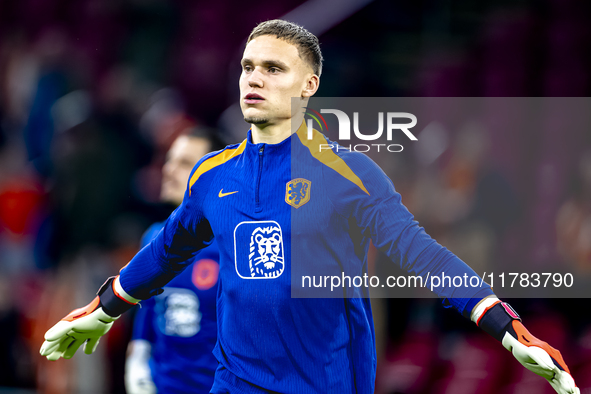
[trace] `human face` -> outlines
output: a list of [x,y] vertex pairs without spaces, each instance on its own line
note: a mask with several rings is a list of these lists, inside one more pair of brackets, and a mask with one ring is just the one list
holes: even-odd
[[184,136],[180,136],[174,142],[168,152],[166,161],[163,167],[163,174],[161,190],[161,201],[173,203],[177,205],[181,205],[191,171],[200,158],[201,158],[210,151],[210,143],[207,139]]
[[318,78],[314,74],[310,65],[300,58],[297,47],[285,41],[269,35],[264,35],[254,39],[247,44],[242,59],[242,72],[239,83],[240,89],[240,104],[245,120],[249,123],[260,125],[278,124],[291,118],[291,97],[309,97],[316,91]]

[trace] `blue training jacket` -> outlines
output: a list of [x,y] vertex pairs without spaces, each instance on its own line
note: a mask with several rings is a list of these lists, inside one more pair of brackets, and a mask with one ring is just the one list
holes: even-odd
[[[473,276],[477,274],[458,258],[427,235],[404,206],[391,181],[375,163],[364,154],[343,150],[315,130],[309,141],[304,124],[297,132],[278,144],[253,144],[250,131],[246,140],[203,157],[193,170],[182,205],[169,217],[162,232],[121,271],[121,286],[133,297],[146,299],[181,271],[196,251],[210,244],[215,236],[220,252],[220,280],[217,305],[218,323],[218,339],[214,353],[220,363],[211,393],[261,393],[270,391],[282,393],[373,393],[376,369],[375,339],[369,299],[364,297],[342,298],[292,298],[292,275],[297,285],[300,275],[335,273],[360,274],[367,271],[367,252],[370,241],[405,270],[420,276],[434,275]],[[494,293],[485,282],[480,288],[440,287],[435,290],[446,306],[452,306],[467,317],[477,301]],[[322,144],[332,144],[332,149],[319,149]]]
[[[141,339],[149,341],[152,345],[152,357],[149,362],[153,380],[159,393],[166,394],[206,393],[210,390],[218,363],[212,352],[217,339],[216,308],[217,288],[219,268],[219,255],[216,243],[200,251],[192,264],[165,286],[164,292],[141,303],[142,308],[137,308],[134,320],[132,339]],[[153,240],[164,226],[164,223],[154,223],[142,237],[141,246],[145,246]]]

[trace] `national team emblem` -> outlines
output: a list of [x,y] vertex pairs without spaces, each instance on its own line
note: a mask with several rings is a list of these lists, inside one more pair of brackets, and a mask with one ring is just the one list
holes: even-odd
[[309,202],[310,198],[311,181],[307,180],[303,178],[297,178],[292,180],[286,184],[286,190],[285,201],[296,209]]
[[279,277],[283,272],[285,268],[284,261],[284,252],[282,234],[281,229],[278,223],[273,221],[262,221],[260,222],[241,222],[236,228],[234,232],[235,240],[235,256],[236,270],[239,276],[245,279],[273,279]]

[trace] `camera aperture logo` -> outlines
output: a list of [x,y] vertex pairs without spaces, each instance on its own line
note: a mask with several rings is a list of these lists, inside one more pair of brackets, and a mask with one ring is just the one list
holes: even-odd
[[[313,139],[314,121],[321,132],[328,131],[328,126],[326,121],[322,114],[332,114],[336,116],[339,127],[338,134],[338,139],[340,144],[320,144],[319,151],[334,149],[338,151],[346,149],[351,151],[362,152],[368,152],[373,149],[378,151],[386,151],[394,153],[403,151],[403,146],[399,144],[370,143],[345,145],[343,141],[351,141],[351,129],[353,129],[354,136],[358,139],[364,141],[376,141],[381,138],[386,129],[386,138],[388,142],[392,142],[394,132],[402,132],[410,141],[417,141],[416,136],[409,130],[418,124],[416,116],[411,113],[405,112],[378,112],[378,130],[373,134],[362,134],[359,128],[359,112],[353,112],[353,123],[345,112],[337,109],[320,109],[320,112],[306,106],[304,115],[307,127],[307,137],[309,141]],[[406,123],[398,123],[403,119],[407,119]]]

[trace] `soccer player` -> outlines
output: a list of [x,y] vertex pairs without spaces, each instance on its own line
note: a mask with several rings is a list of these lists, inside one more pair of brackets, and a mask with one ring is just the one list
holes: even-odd
[[[372,314],[368,298],[291,298],[291,274],[301,266],[312,263],[319,273],[337,270],[366,273],[369,241],[402,267],[418,275],[474,276],[476,272],[427,235],[404,206],[390,179],[365,155],[340,149],[318,151],[319,145],[329,143],[317,130],[308,140],[301,110],[292,111],[292,96],[302,109],[318,89],[323,61],[317,38],[300,26],[277,19],[259,24],[250,34],[243,54],[240,87],[241,110],[251,128],[243,142],[202,158],[192,172],[182,205],[169,217],[162,232],[122,269],[119,276],[108,279],[88,306],[72,312],[48,331],[40,353],[51,360],[71,357],[84,342],[86,353],[92,353],[99,339],[125,310],[159,292],[162,286],[183,270],[194,253],[210,244],[214,236],[220,249],[220,286],[218,296],[218,339],[214,352],[219,364],[210,393],[374,393],[376,361]],[[435,290],[445,303],[471,319],[510,350],[525,367],[546,378],[559,394],[579,392],[559,352],[527,332],[516,313],[506,304],[498,300],[487,284],[477,288],[442,287]],[[292,131],[292,122],[303,126]]]
[[[200,251],[192,264],[166,286],[164,293],[142,302],[142,307],[136,310],[132,340],[129,344],[125,375],[126,392],[132,394],[208,392],[212,385],[217,362],[212,352],[217,339],[216,304],[219,254],[215,243]],[[179,206],[182,202],[187,181],[194,166],[202,156],[220,147],[215,136],[205,129],[196,128],[186,135],[181,135],[173,142],[164,165],[161,192],[161,201]],[[156,223],[147,230],[142,239],[141,246],[146,246],[164,228],[164,223]]]

